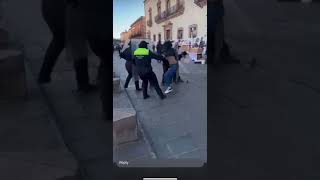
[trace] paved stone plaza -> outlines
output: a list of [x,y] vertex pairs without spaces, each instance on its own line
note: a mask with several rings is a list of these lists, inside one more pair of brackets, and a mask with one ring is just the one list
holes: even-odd
[[[133,82],[129,84],[127,91],[129,97],[133,105],[137,112],[138,119],[149,143],[151,146],[152,151],[155,155],[156,159],[176,159],[191,158],[206,161],[207,153],[207,99],[207,65],[190,63],[188,64],[182,63],[180,66],[180,75],[185,82],[180,84],[174,85],[174,92],[168,95],[166,99],[162,101],[160,100],[153,89],[149,88],[151,98],[144,100],[142,96],[142,92],[136,92]],[[116,51],[113,56],[114,66],[114,71],[119,75],[122,82],[124,82],[127,75],[125,68],[125,60],[119,58],[119,55]],[[162,76],[162,65],[155,60],[152,65],[160,83]]]
[[[215,99],[208,106],[208,110],[214,114],[210,120],[216,124],[209,131],[218,137],[213,143],[215,162],[224,170],[218,171],[227,180],[242,177],[249,180],[262,179],[275,179],[274,176],[284,179],[314,179],[320,176],[319,168],[319,122],[320,90],[319,77],[319,36],[320,26],[318,18],[320,13],[318,4],[285,3],[281,4],[270,0],[225,0],[226,10],[226,34],[234,52],[242,61],[243,65],[229,65],[215,71],[208,80],[215,88],[208,94]],[[7,2],[8,26],[14,40],[26,47],[25,52],[28,59],[27,70],[29,98],[27,102],[18,104],[1,102],[0,106],[1,120],[0,130],[1,134],[0,145],[0,179],[19,179],[48,180],[70,174],[76,169],[76,163],[72,155],[68,152],[54,123],[57,119],[70,118],[69,123],[79,124],[77,132],[83,131],[88,116],[100,119],[100,108],[98,93],[85,97],[70,96],[75,86],[72,65],[61,59],[53,75],[53,84],[40,88],[35,82],[36,74],[49,40],[50,35],[40,15],[40,0],[28,1],[13,0]],[[152,97],[144,102],[140,93],[136,94],[133,86],[129,87],[128,92],[132,104],[136,110],[146,137],[122,147],[117,156],[133,155],[127,159],[145,158],[186,157],[197,155],[205,156],[205,138],[201,129],[206,126],[206,121],[193,120],[197,118],[206,119],[206,114],[192,113],[204,111],[206,97],[203,93],[206,88],[206,69],[200,69],[204,66],[186,65],[182,69],[182,78],[189,81],[174,87],[178,91],[162,102],[152,91]],[[122,68],[124,61],[115,59],[114,62],[119,63],[115,68],[122,79],[126,75]],[[245,63],[253,57],[257,57],[257,67],[250,70]],[[92,78],[96,75],[96,60],[91,61]],[[161,65],[153,62],[157,75],[161,70]],[[193,94],[199,92],[197,99]],[[166,113],[173,111],[174,115]]]

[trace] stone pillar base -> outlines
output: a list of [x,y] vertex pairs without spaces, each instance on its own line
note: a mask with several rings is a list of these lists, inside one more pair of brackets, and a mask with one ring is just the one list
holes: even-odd
[[136,111],[132,108],[119,108],[113,110],[113,145],[117,145],[129,142],[136,141],[138,138],[138,128],[137,124]]

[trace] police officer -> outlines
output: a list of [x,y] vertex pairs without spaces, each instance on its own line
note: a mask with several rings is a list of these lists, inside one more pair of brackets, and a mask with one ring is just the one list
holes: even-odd
[[157,93],[160,97],[162,100],[166,97],[163,93],[160,87],[155,73],[153,72],[151,64],[151,60],[153,59],[165,61],[167,60],[163,57],[154,53],[148,49],[148,43],[145,41],[141,41],[138,48],[134,51],[134,61],[136,65],[136,69],[140,77],[143,81],[142,85],[143,89],[143,95],[144,99],[146,99],[150,97],[147,92],[148,82],[154,87]]

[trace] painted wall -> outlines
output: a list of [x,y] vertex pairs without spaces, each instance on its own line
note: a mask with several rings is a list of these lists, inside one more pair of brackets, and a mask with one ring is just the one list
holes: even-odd
[[[149,8],[152,7],[152,27],[146,26],[146,32],[151,31],[151,40],[153,40],[153,35],[156,34],[156,39],[158,42],[158,34],[161,33],[161,40],[164,41],[164,30],[163,25],[169,21],[173,23],[172,30],[172,40],[177,40],[178,28],[183,28],[183,39],[189,39],[189,26],[193,24],[197,24],[197,37],[199,38],[203,37],[206,41],[207,33],[207,6],[201,8],[195,4],[193,0],[184,0],[185,9],[183,14],[179,16],[173,18],[159,24],[155,23],[155,17],[158,13],[157,12],[157,4],[158,0],[146,0],[145,3],[145,13],[146,21],[149,20]],[[165,0],[161,0],[161,11],[165,11],[166,2]],[[177,0],[171,0],[171,6],[175,5]]]

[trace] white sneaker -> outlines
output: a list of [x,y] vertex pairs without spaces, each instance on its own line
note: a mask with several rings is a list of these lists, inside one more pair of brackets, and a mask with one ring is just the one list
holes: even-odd
[[173,88],[170,86],[166,89],[165,94],[167,94],[173,91]]

